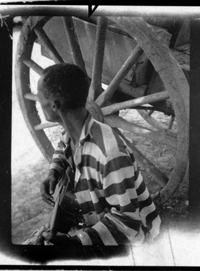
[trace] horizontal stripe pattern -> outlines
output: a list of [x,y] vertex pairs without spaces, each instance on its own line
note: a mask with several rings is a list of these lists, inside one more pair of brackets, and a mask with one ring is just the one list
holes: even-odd
[[135,173],[133,169],[133,165],[130,158],[126,155],[121,155],[121,153],[117,153],[117,156],[116,159],[113,155],[109,157],[109,161],[106,161],[106,163],[104,166],[104,170],[103,175],[104,173],[103,177],[106,178],[112,173],[114,172],[115,173],[116,171],[124,169],[127,173],[128,175],[129,171],[131,175],[132,173],[132,176],[135,176]]
[[91,241],[93,245],[103,246],[104,244],[97,232],[94,228],[90,227],[89,227],[84,230],[88,235],[89,236]]
[[82,230],[81,230],[79,231],[78,231],[77,235],[81,241],[82,245],[87,246],[92,245],[92,242],[89,235],[87,234],[88,233]]
[[92,228],[96,230],[96,231],[100,237],[104,245],[111,246],[116,246],[118,245],[113,236],[109,230],[106,226],[105,224],[100,221],[99,222],[95,224]]
[[[143,235],[141,231],[140,222],[138,221],[133,221],[129,223],[128,226],[127,226],[125,222],[122,218],[115,216],[111,214],[106,214],[105,216],[115,224],[117,229],[119,229],[119,231],[124,233],[132,244],[138,243],[136,244],[141,244],[144,239],[144,233]],[[131,225],[129,224],[131,223]]]
[[106,197],[112,196],[114,192],[115,193],[119,195],[128,192],[131,196],[132,198],[135,195],[134,199],[135,198],[137,197],[136,192],[134,185],[134,180],[132,177],[130,178],[123,179],[120,183],[113,183],[109,186],[108,187],[106,183],[105,193]]
[[105,177],[103,177],[103,188],[105,189],[109,187],[109,186],[113,184],[113,180],[115,180],[116,185],[117,184],[121,183],[124,179],[128,179],[132,178],[132,179],[134,183],[134,173],[131,166],[128,167],[115,170],[117,171],[112,171],[112,173],[111,173]]
[[99,153],[94,150],[90,153],[92,154],[85,154],[84,151],[85,148],[84,147],[82,157],[80,165],[80,167],[86,167],[90,166],[89,167],[94,169],[100,173],[103,174],[104,165],[102,163],[103,161],[104,163],[105,159],[103,156],[102,162],[100,161],[101,157]]
[[105,216],[102,220],[102,221],[112,234],[112,235],[115,240],[117,244],[122,245],[127,244],[129,240],[128,239],[126,235],[116,227],[116,224],[114,223],[106,217]]
[[102,178],[100,177],[101,175],[99,171],[94,169],[95,168],[82,167],[81,170],[81,179],[87,181],[83,181],[85,182],[81,184],[81,186],[84,190],[84,185],[89,185],[91,190],[93,190],[95,185],[97,187],[100,189],[101,189],[102,185]]
[[[79,189],[80,191],[89,189],[90,191],[94,191],[96,189],[100,190],[104,189],[102,187],[102,183],[99,181],[93,178],[92,177],[91,175],[90,179],[83,178],[81,181],[80,183],[79,181]],[[93,171],[93,170],[94,169],[90,170]]]
[[82,130],[77,151],[76,150],[74,158],[70,148],[70,140],[67,134],[64,134],[63,138],[55,151],[50,168],[56,172],[63,172],[66,168],[74,165],[75,175],[74,189],[76,197],[79,203],[86,225],[86,227],[79,237],[84,245],[98,244],[103,245],[116,245],[129,242],[136,244],[141,243],[144,239],[144,234],[142,230],[142,225],[146,227],[154,238],[159,232],[160,220],[156,208],[151,198],[135,160],[132,152],[118,133],[116,129],[115,130],[110,127],[95,120],[89,115]]
[[97,158],[99,158],[95,160],[99,161],[97,162],[101,162],[99,159],[103,159],[102,160],[102,164],[103,163],[106,156],[105,156],[103,151],[100,145],[97,145],[94,139],[92,138],[90,138],[90,141],[85,142],[83,146],[83,155],[89,156]]
[[98,217],[96,212],[94,210],[92,213],[92,211],[86,214],[83,214],[83,216],[85,223],[87,226],[91,226],[95,224],[99,221],[99,217]]

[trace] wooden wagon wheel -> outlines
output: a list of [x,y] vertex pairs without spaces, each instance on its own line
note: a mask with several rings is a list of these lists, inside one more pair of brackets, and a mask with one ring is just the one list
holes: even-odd
[[[155,32],[142,18],[124,17],[99,17],[97,20],[97,26],[94,58],[92,71],[90,75],[91,81],[87,107],[93,116],[113,127],[121,128],[132,132],[136,131],[135,127],[130,123],[115,114],[121,109],[131,108],[149,103],[166,99],[170,97],[172,101],[178,128],[177,139],[167,131],[150,131],[149,137],[169,145],[177,148],[176,163],[174,169],[170,177],[167,178],[131,144],[127,141],[131,147],[137,160],[160,184],[162,188],[156,200],[159,205],[165,202],[178,188],[185,174],[187,166],[188,160],[189,98],[189,87],[186,78],[179,65],[172,55],[169,49],[160,42],[157,38]],[[35,103],[37,96],[31,94],[30,85],[30,68],[40,75],[43,69],[31,59],[31,55],[34,43],[38,38],[41,43],[48,51],[55,63],[61,63],[63,60],[58,51],[48,37],[43,28],[47,22],[52,18],[49,17],[29,17],[25,24],[21,33],[17,51],[16,70],[16,83],[18,98],[25,120],[32,135],[39,148],[45,156],[50,162],[54,149],[50,141],[42,129],[45,127],[40,125],[41,121],[36,108]],[[162,92],[114,104],[108,104],[119,85],[121,81],[141,55],[144,52],[151,62],[154,68],[162,80],[164,85],[167,90]],[[109,21],[115,22],[119,28],[124,30],[137,41],[138,45],[134,49],[131,54],[108,86],[106,90],[102,92],[102,79],[103,61],[106,38],[106,29]],[[63,21],[66,31],[72,53],[73,62],[86,71],[85,65],[79,44],[77,40],[76,31],[74,26],[72,17],[63,17]]]

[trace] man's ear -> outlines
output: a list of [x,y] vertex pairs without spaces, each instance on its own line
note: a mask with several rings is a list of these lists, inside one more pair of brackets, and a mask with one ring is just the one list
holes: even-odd
[[52,110],[56,112],[56,111],[60,109],[61,106],[59,101],[55,100],[57,101],[53,101],[52,104]]

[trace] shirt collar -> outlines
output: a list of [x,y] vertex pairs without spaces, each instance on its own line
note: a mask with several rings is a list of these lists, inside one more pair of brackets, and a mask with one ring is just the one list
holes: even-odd
[[[79,141],[79,145],[83,145],[86,140],[89,134],[91,137],[90,129],[91,131],[91,127],[94,122],[94,120],[89,112],[88,113],[88,114],[82,129]],[[70,144],[70,138],[68,134],[69,133],[64,132],[63,136],[63,140],[66,145],[69,146]]]
[[86,140],[89,134],[91,137],[91,132],[90,134],[92,124],[94,123],[94,120],[89,112],[88,111],[88,115],[83,126],[80,137],[79,141],[82,146]]

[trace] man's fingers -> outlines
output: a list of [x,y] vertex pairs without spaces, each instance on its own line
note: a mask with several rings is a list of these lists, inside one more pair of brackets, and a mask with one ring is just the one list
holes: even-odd
[[55,245],[67,245],[69,241],[68,242],[68,237],[65,235],[64,234],[60,235],[53,234],[52,232],[45,232],[42,234],[44,238],[48,241],[49,241]]
[[55,203],[52,198],[46,197],[42,197],[43,200],[49,205],[54,206],[55,204]]
[[52,196],[51,196],[49,192],[50,192],[49,189],[49,185],[45,184],[47,183],[42,183],[40,188],[40,192],[43,200],[44,201],[49,205],[54,206],[54,200]]
[[45,194],[42,194],[42,198],[44,202],[45,201],[48,205],[54,206],[55,203],[53,197],[49,195],[48,196],[45,192]]
[[53,194],[54,193],[57,182],[58,181],[53,180],[51,181],[50,182],[50,190],[49,188],[50,192],[49,190],[50,194]]
[[56,233],[55,233],[51,231],[45,231],[47,232],[43,232],[42,236],[44,236],[42,237],[46,239],[45,240],[52,242],[50,243],[54,243],[58,240],[57,239]]
[[52,233],[50,232],[43,232],[42,236],[47,240],[48,240],[48,241],[52,239]]

